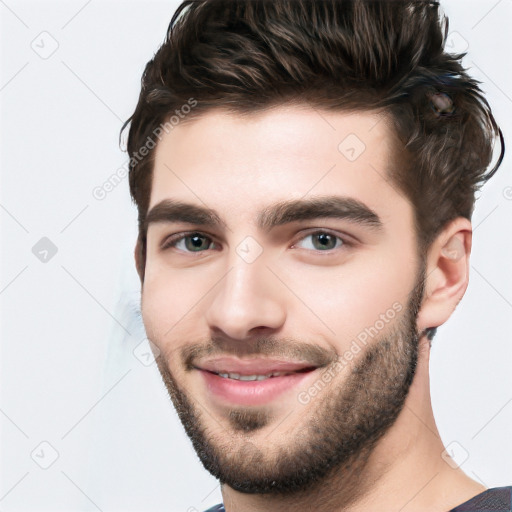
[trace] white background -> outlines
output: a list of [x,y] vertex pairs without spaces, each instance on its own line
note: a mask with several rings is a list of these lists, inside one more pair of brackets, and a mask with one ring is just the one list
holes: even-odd
[[[2,236],[0,289],[2,330],[1,339],[0,426],[1,437],[0,510],[4,512],[93,510],[112,511],[201,511],[222,500],[218,483],[202,468],[175,413],[154,364],[146,367],[144,335],[137,313],[138,283],[131,256],[136,236],[136,211],[130,200],[126,178],[100,201],[92,193],[126,164],[126,155],[118,147],[119,128],[136,106],[143,67],[161,43],[178,1],[29,1],[0,0],[2,50],[0,87],[2,158],[2,182],[0,190],[0,217]],[[491,487],[512,484],[512,339],[512,193],[511,152],[498,173],[482,191],[473,220],[475,229],[470,288],[450,321],[440,329],[434,341],[431,372],[434,409],[442,437],[467,474]],[[449,43],[454,51],[468,49],[464,63],[481,82],[512,149],[511,0],[444,1],[444,7],[451,19]],[[31,251],[43,236],[51,240],[58,252],[43,263]]]

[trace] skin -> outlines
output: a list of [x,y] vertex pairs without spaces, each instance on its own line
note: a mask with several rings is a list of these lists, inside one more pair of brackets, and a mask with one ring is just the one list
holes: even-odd
[[[222,484],[222,496],[227,511],[297,510],[297,506],[322,511],[447,511],[486,489],[457,469],[453,469],[441,455],[444,449],[433,416],[429,387],[429,343],[423,330],[446,322],[467,289],[472,225],[466,218],[456,218],[443,229],[424,256],[425,282],[421,281],[421,260],[417,250],[413,206],[390,180],[392,133],[384,115],[374,112],[321,112],[302,105],[287,105],[243,116],[216,109],[177,126],[160,140],[156,152],[149,210],[163,200],[183,201],[215,210],[223,224],[214,229],[183,222],[160,222],[149,224],[144,277],[138,247],[134,250],[142,287],[142,313],[147,335],[158,350],[157,363],[189,436],[195,424],[212,448],[223,454],[226,466],[251,471],[244,461],[258,453],[260,474],[271,471],[284,453],[292,453],[311,438],[299,436],[317,422],[325,404],[347,391],[353,371],[383,339],[392,344],[376,370],[391,366],[402,345],[417,346],[417,362],[413,379],[391,425],[384,426],[375,443],[360,447],[359,457],[347,460],[303,492],[249,493]],[[317,349],[322,353],[341,360],[359,333],[376,321],[395,304],[401,304],[401,311],[358,351],[322,392],[307,403],[299,403],[298,394],[307,390],[315,378],[257,409],[241,411],[239,416],[208,392],[199,372],[187,369],[182,358],[187,349],[203,350],[211,344],[219,354],[291,354],[292,340]],[[379,215],[383,225],[381,232],[345,219],[323,218],[284,224],[267,232],[256,225],[260,211],[276,202],[324,197],[335,194],[358,199]],[[172,234],[201,231],[211,239],[205,250],[193,253],[184,241],[162,250],[161,245]],[[313,245],[311,232],[325,229],[351,243],[326,252]],[[360,156],[351,162],[337,148],[347,135],[356,134],[366,147]],[[249,264],[236,249],[248,236],[261,253]],[[409,300],[419,283],[425,287],[410,321],[411,330],[405,329]],[[364,395],[358,395],[353,410],[365,412]],[[368,380],[368,404],[376,400],[377,393]],[[258,344],[262,339],[280,343]],[[330,425],[328,417],[319,426]],[[381,390],[387,381],[382,375]]]

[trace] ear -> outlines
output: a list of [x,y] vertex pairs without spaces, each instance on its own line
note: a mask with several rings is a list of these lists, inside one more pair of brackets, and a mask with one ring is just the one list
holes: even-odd
[[469,261],[472,243],[472,229],[471,222],[463,217],[458,217],[449,223],[436,238],[427,251],[425,291],[423,301],[417,319],[418,331],[422,333],[424,329],[441,325],[447,321],[462,298],[467,288],[469,279]]
[[137,272],[139,276],[142,285],[144,280],[145,262],[145,250],[144,245],[138,236],[134,252],[135,264]]

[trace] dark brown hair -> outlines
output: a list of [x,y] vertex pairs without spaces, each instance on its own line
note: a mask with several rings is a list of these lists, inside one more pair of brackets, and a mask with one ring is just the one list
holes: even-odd
[[[503,138],[477,82],[468,75],[460,62],[464,54],[453,55],[443,51],[449,22],[441,13],[438,2],[422,0],[371,1],[361,0],[202,0],[182,2],[172,18],[166,39],[144,70],[139,100],[135,111],[122,128],[130,124],[127,146],[130,159],[129,179],[131,195],[138,208],[142,260],[146,256],[144,222],[150,198],[155,139],[171,115],[187,122],[212,109],[224,108],[234,113],[249,113],[284,103],[308,104],[315,108],[339,111],[379,109],[387,113],[397,138],[396,163],[389,179],[409,198],[414,207],[419,250],[425,251],[447,222],[459,216],[471,218],[477,189],[496,172],[504,156]],[[501,143],[501,151],[496,164],[488,171],[497,135]]]

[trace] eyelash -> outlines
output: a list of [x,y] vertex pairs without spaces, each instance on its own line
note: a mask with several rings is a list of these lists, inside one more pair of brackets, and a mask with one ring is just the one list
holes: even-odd
[[[341,246],[326,250],[325,251],[312,249],[306,249],[306,250],[321,254],[323,253],[332,254],[333,251],[341,250],[349,248],[356,245],[346,237],[340,235],[326,229],[316,229],[305,234],[295,242],[293,243],[292,247],[301,241],[311,236],[322,234],[330,235],[342,242]],[[204,237],[214,244],[216,243],[210,235],[197,231],[192,231],[188,232],[175,234],[168,237],[161,243],[161,250],[165,250],[176,247],[177,243],[189,237],[196,236]],[[183,252],[193,255],[194,251],[183,251],[179,249],[182,253]],[[197,251],[197,253],[206,252],[206,251]]]

